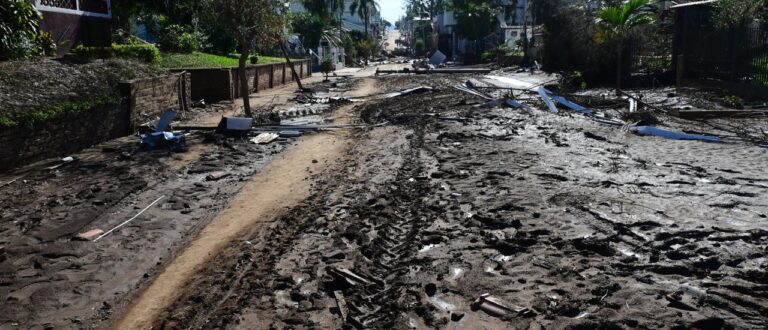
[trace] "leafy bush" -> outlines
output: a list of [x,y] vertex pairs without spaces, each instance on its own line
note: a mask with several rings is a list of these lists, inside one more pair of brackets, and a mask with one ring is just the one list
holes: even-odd
[[721,102],[722,105],[726,107],[737,109],[743,109],[744,105],[744,100],[740,97],[736,95],[727,95],[729,96],[725,96]]
[[325,56],[321,62],[320,63],[320,70],[325,76],[325,81],[328,81],[328,75],[335,70],[332,59],[329,56]]
[[162,51],[174,53],[191,53],[200,49],[200,45],[196,34],[190,32],[183,26],[173,24],[164,28],[158,39],[158,45]]
[[55,45],[52,41],[49,34],[40,32],[39,27],[39,22],[42,18],[42,16],[32,3],[24,0],[0,0],[0,60],[17,59],[38,55],[52,54],[55,53]]
[[160,53],[156,47],[148,44],[138,45],[120,45],[114,44],[110,47],[88,47],[79,45],[70,51],[78,61],[90,61],[96,59],[119,58],[140,60],[149,63],[155,63],[159,61],[160,57]]
[[114,51],[115,57],[121,58],[132,59],[137,59],[149,63],[155,63],[159,60],[160,56],[160,52],[155,46],[147,44],[143,45],[117,45],[113,44],[112,48]]
[[487,52],[483,52],[481,56],[483,62],[488,62],[494,59],[495,57],[495,52],[493,51],[485,51]]
[[40,31],[37,37],[37,44],[39,49],[39,53],[42,55],[51,56],[55,56],[57,52],[57,46],[52,37],[50,33],[44,31]]
[[417,39],[414,44],[414,50],[417,56],[420,56],[424,54],[425,50],[425,43],[423,39]]
[[122,45],[141,45],[146,44],[146,42],[126,31],[121,29],[118,29],[113,32],[112,39],[114,43]]

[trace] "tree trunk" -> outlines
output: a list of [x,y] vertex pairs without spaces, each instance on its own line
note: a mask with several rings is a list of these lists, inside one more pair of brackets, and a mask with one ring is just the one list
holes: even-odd
[[622,78],[622,43],[620,40],[618,43],[617,57],[616,86],[616,95],[620,95],[621,86]]
[[240,93],[243,100],[243,107],[246,117],[253,117],[250,106],[248,82],[248,79],[246,75],[246,64],[249,54],[249,48],[247,40],[241,37],[240,42],[240,52],[241,52],[239,60],[238,73],[240,85]]
[[366,40],[369,39],[369,16],[368,11],[366,8],[364,11],[364,20],[365,38]]
[[294,79],[297,83],[299,89],[303,91],[304,90],[302,85],[300,76],[296,73],[293,63],[291,62],[286,49],[285,47],[285,43],[281,40],[280,45],[281,49],[286,60],[292,72]]

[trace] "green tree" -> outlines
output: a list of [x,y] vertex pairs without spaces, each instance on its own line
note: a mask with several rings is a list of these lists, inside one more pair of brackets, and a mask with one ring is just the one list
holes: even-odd
[[324,82],[325,81],[329,81],[329,74],[335,70],[332,59],[328,56],[325,56],[321,62],[320,63],[320,71],[324,74],[325,78]]
[[0,0],[0,59],[12,59],[23,58],[41,53],[40,47],[37,43],[40,35],[39,22],[43,17],[36,9],[32,3],[22,0]]
[[412,17],[419,17],[425,14],[431,19],[435,17],[439,14],[445,9],[446,5],[445,0],[406,0],[406,13],[412,15]]
[[254,117],[250,108],[248,84],[245,68],[250,52],[254,47],[254,42],[265,43],[279,41],[282,25],[282,19],[277,10],[275,1],[269,0],[212,0],[216,11],[220,15],[221,23],[229,26],[238,43],[240,53],[238,71],[240,82],[240,88],[245,114],[250,117]]
[[365,39],[369,39],[369,34],[370,22],[371,14],[375,12],[379,9],[379,5],[377,0],[352,0],[349,9],[351,14],[356,14],[362,18],[364,22],[364,35]]
[[368,61],[370,57],[378,53],[379,49],[377,41],[370,39],[364,39],[360,40],[357,46],[357,50],[360,57],[364,59],[366,65],[368,65]]
[[492,0],[453,0],[453,8],[457,23],[456,30],[458,34],[472,41],[478,42],[493,33],[497,23],[496,15],[501,13],[501,7],[498,1]]
[[302,0],[302,4],[308,12],[312,14],[317,15],[323,18],[335,18],[339,13],[343,14],[345,5],[343,0]]
[[764,19],[768,18],[768,0],[721,0],[716,3],[716,9],[714,17],[714,21],[718,26],[727,28],[742,27],[757,19]]
[[616,84],[617,94],[621,90],[622,70],[622,59],[624,43],[634,29],[638,27],[654,23],[655,17],[653,13],[646,10],[645,9],[648,4],[647,0],[630,0],[620,6],[610,6],[600,9],[597,15],[596,23],[598,31],[596,39],[599,43],[607,39],[612,39],[616,41],[617,61]]

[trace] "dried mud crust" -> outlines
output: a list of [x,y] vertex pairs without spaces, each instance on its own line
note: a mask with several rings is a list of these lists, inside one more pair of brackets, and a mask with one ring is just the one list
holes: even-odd
[[[185,293],[156,325],[160,328],[372,328],[553,329],[634,328],[762,329],[766,325],[768,274],[765,261],[768,232],[763,229],[768,208],[762,201],[768,181],[760,166],[767,160],[764,151],[747,144],[709,144],[634,136],[566,112],[556,115],[541,112],[529,113],[506,109],[474,110],[472,97],[442,88],[439,92],[375,101],[360,107],[362,120],[372,123],[387,121],[395,124],[360,134],[358,144],[316,184],[313,196],[264,229],[228,246],[190,285]],[[492,316],[473,302],[487,292],[512,307],[503,316]],[[380,86],[430,85],[429,78],[383,78]]]

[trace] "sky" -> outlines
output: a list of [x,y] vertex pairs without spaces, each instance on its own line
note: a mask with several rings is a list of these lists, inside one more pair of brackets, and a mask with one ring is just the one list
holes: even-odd
[[393,24],[402,16],[404,15],[404,0],[380,0],[379,2],[381,10],[382,17]]

